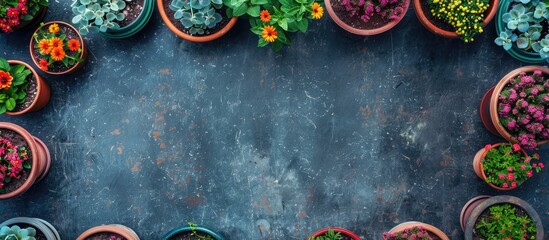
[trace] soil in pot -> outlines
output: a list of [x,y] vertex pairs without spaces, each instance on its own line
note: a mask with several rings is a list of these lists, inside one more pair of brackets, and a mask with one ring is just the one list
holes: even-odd
[[[487,208],[478,218],[474,228],[473,229],[473,240],[476,240],[487,239],[485,238],[490,236],[483,236],[477,229],[477,223],[478,223],[484,220],[485,221],[491,221],[491,215],[490,208]],[[528,214],[522,208],[512,204],[499,204],[495,205],[492,206],[495,206],[508,205],[515,209],[515,216],[526,217],[530,218]],[[537,232],[533,232],[533,233],[527,235],[531,236],[535,236]],[[535,227],[535,224],[532,220],[531,224]],[[520,226],[523,227],[523,225]]]
[[86,238],[86,240],[127,240],[127,239],[115,233],[105,232],[101,233],[98,233]]
[[[64,34],[66,35],[66,39],[76,39],[79,41],[81,41],[80,36],[78,33],[71,28],[63,24],[59,24],[59,32],[57,36]],[[74,67],[74,65],[66,67],[63,63],[59,61],[60,62],[54,62],[48,66],[48,71],[51,72],[64,72]],[[31,56],[35,59],[35,63],[38,63],[42,59],[38,48],[34,48],[34,47],[37,43],[35,42],[34,38],[32,38],[33,48],[33,56]],[[48,25],[44,25],[42,28],[43,31],[48,31],[47,27],[50,25],[48,23]],[[81,48],[83,48],[83,43],[84,42],[80,42]],[[78,64],[78,62],[74,64]]]
[[[203,240],[203,238],[200,238],[196,236],[192,235],[192,232],[181,232],[169,238],[168,240]],[[205,233],[200,232],[199,234],[200,234],[203,236],[210,237],[211,239],[215,239],[213,237]]]
[[[189,29],[185,28],[182,23],[178,20],[176,20],[174,16],[175,12],[169,7],[171,4],[173,0],[162,0],[165,12],[171,23],[180,31],[186,34],[191,35],[189,32]],[[224,18],[213,28],[209,29],[205,29],[203,35],[192,35],[195,36],[205,36],[213,34],[219,31],[225,27],[229,22],[231,19],[226,16],[226,8],[224,5],[221,9],[216,9],[216,12],[220,14]]]
[[[27,149],[27,153],[29,157],[26,161],[32,164],[32,153],[29,148],[28,144],[21,135],[11,130],[5,129],[0,129],[0,136],[10,141],[17,146],[24,147]],[[22,168],[19,179],[12,178],[10,182],[5,184],[1,190],[0,188],[0,193],[4,194],[5,193],[9,193],[14,191],[21,187],[29,177],[31,170],[29,169]]]
[[[384,26],[388,24],[393,21],[399,21],[397,20],[393,20],[386,18],[384,18],[378,14],[375,14],[366,22],[360,18],[360,15],[350,16],[350,12],[346,10],[343,4],[343,0],[330,0],[330,4],[334,12],[340,19],[342,21],[346,24],[356,29],[367,30],[376,29]],[[401,0],[404,1],[406,0]]]
[[[37,240],[48,240],[44,233],[42,232],[36,227],[32,225],[26,224],[21,223],[16,225],[23,229],[26,228],[31,227],[35,229],[36,230],[36,234],[34,238]],[[10,225],[10,227],[12,226],[14,225]]]
[[17,112],[22,111],[30,107],[36,97],[37,93],[37,80],[35,75],[31,73],[27,76],[26,80],[27,84],[26,90],[25,90],[27,95],[23,103],[19,104],[16,104],[15,108],[11,111],[9,112]]
[[122,12],[126,17],[121,21],[117,21],[117,22],[121,28],[127,26],[136,20],[139,16],[143,10],[143,8],[145,0],[133,0],[129,2],[126,2],[126,6]]

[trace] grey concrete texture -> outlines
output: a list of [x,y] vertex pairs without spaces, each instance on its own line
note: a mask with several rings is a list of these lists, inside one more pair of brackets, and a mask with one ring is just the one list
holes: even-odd
[[[250,32],[247,21],[240,21],[225,37],[209,43],[195,44],[178,38],[165,26],[157,12],[143,31],[128,39],[113,40],[97,34],[84,37],[90,51],[89,63],[80,71],[68,76],[43,75],[52,88],[52,98],[44,110],[18,117],[0,115],[0,120],[19,124],[48,144],[53,160],[49,175],[20,197],[0,202],[0,220],[21,216],[38,217],[48,220],[58,229],[63,239],[74,239],[88,228],[101,224],[120,223],[132,228],[145,240],[159,239],[171,229],[189,221],[208,226],[233,240],[304,239],[318,229],[338,226],[352,230],[365,239],[381,239],[381,234],[401,222],[413,220],[436,225],[452,239],[463,239],[458,217],[463,205],[473,196],[507,194],[519,197],[533,205],[544,222],[545,229],[549,229],[549,188],[546,170],[511,192],[499,192],[492,189],[474,174],[472,164],[473,155],[486,144],[504,141],[485,130],[479,118],[480,97],[506,73],[525,64],[515,60],[492,42],[496,36],[493,22],[471,44],[435,36],[421,25],[411,7],[402,22],[388,32],[365,38],[352,36],[342,31],[327,15],[312,24],[308,33],[291,34],[292,45],[275,54],[270,48],[256,48],[257,37]],[[0,57],[31,62],[28,46],[33,29],[17,33],[0,35]],[[70,1],[52,0],[45,21],[58,20],[71,22]],[[545,146],[538,152],[546,163],[549,152]]]

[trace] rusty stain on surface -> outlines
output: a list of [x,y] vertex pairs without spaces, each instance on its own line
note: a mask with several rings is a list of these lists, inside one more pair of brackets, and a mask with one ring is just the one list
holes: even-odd
[[163,161],[164,163],[164,158],[159,157],[156,159],[156,163],[158,166],[162,165]]
[[298,213],[298,217],[302,219],[306,218],[307,216],[306,212],[304,211],[299,211]]
[[254,208],[264,209],[266,212],[270,213],[274,212],[273,211],[270,205],[270,201],[264,196],[263,196],[260,201],[260,204],[254,204]]
[[112,131],[111,134],[116,135],[120,135],[121,134],[121,130],[120,129],[116,129]]
[[153,135],[153,137],[155,141],[159,139],[158,138],[161,134],[162,133],[156,131],[152,133]]
[[172,69],[163,68],[165,69],[161,69],[158,71],[162,74],[166,75],[170,75],[172,71],[170,70]]
[[361,106],[360,109],[361,114],[363,118],[363,119],[368,120],[372,113],[372,110],[367,106]]
[[162,143],[159,145],[161,149],[165,149],[166,147],[167,146],[163,143]]
[[131,169],[132,172],[136,173],[141,171],[141,161],[140,163],[139,161],[135,163]]
[[123,148],[123,146],[119,146],[118,148],[117,146],[117,151],[118,155],[122,155],[123,153],[124,146]]

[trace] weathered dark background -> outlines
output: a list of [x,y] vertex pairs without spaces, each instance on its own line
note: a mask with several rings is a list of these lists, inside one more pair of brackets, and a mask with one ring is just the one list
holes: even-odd
[[[257,38],[249,31],[247,21],[241,21],[223,38],[212,43],[196,44],[174,37],[156,13],[143,31],[127,40],[111,40],[95,34],[85,37],[91,53],[87,66],[75,75],[60,77],[43,74],[52,87],[52,97],[45,110],[20,117],[0,116],[0,121],[15,122],[46,142],[52,154],[53,165],[47,179],[32,187],[24,196],[0,202],[0,220],[24,215],[43,218],[56,226],[64,239],[74,239],[87,228],[105,223],[119,223],[131,227],[145,240],[160,239],[167,231],[188,221],[206,225],[221,232],[233,240],[302,239],[322,227],[339,226],[355,231],[365,239],[381,239],[381,233],[404,221],[415,220],[433,224],[455,239],[464,238],[457,219],[464,203],[478,194],[509,194],[523,198],[535,207],[549,230],[549,188],[546,170],[513,192],[496,192],[473,173],[472,159],[476,151],[486,144],[503,141],[484,130],[479,118],[478,107],[481,96],[506,73],[525,64],[515,60],[493,43],[495,32],[493,22],[472,45],[436,36],[424,29],[411,8],[402,22],[389,32],[366,38],[350,36],[339,29],[327,15],[304,34],[292,35],[293,44],[279,53],[256,47]],[[28,46],[32,29],[20,33],[0,35],[1,57],[31,62]],[[68,1],[53,0],[45,20],[72,20]],[[539,152],[545,160],[549,151],[545,148]]]

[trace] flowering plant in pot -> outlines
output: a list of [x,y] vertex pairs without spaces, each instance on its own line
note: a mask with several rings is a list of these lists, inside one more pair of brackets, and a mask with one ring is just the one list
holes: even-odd
[[61,240],[59,234],[53,225],[43,219],[35,218],[21,217],[17,217],[7,220],[0,224],[0,239],[5,240],[36,240],[34,239],[43,240],[45,239],[50,240]]
[[140,239],[136,233],[130,228],[123,225],[117,224],[111,224],[107,225],[104,225],[93,227],[87,230],[78,236],[76,240],[138,240]]
[[450,240],[442,231],[435,227],[431,225],[420,222],[411,221],[402,223],[396,226],[389,231],[383,233],[383,240],[411,240],[415,239],[428,240],[434,239],[441,240]]
[[328,228],[322,229],[316,232],[310,236],[307,240],[360,240],[359,236],[353,232],[343,228],[336,227],[332,228]]
[[240,17],[244,16],[248,18],[251,26],[251,31],[258,36],[258,47],[263,47],[270,44],[273,50],[278,51],[285,45],[289,45],[291,42],[287,33],[304,32],[308,30],[310,21],[320,19],[324,13],[324,9],[319,3],[314,0],[224,0],[224,3],[227,7],[227,15]]
[[75,28],[68,24],[63,22],[53,21],[55,22],[43,23],[34,33],[30,43],[30,53],[35,64],[43,71],[52,74],[68,74],[77,70],[83,66],[87,57],[86,47],[81,36]]
[[0,2],[0,30],[4,32],[11,32],[17,29],[32,25],[36,22],[40,21],[44,17],[48,4],[48,0],[5,0]]
[[476,174],[485,181],[492,187],[499,190],[509,190],[517,188],[520,185],[533,176],[534,172],[539,172],[544,166],[543,162],[535,163],[531,160],[539,160],[539,156],[537,153],[529,157],[521,148],[519,144],[503,143],[499,143],[492,145],[488,144],[477,153],[473,161],[473,166]]
[[19,115],[31,111],[36,111],[42,108],[48,103],[50,95],[50,89],[46,82],[27,64],[23,62],[14,60],[7,60],[0,57],[0,114],[5,113],[9,115]]
[[325,5],[330,16],[338,26],[351,33],[364,36],[380,34],[396,26],[402,19],[409,8],[410,0],[325,0]]
[[164,236],[163,236],[162,240],[177,240],[181,239],[198,240],[225,240],[225,238],[220,234],[206,227],[198,225],[192,222],[187,222],[186,226],[175,228],[173,229]]

